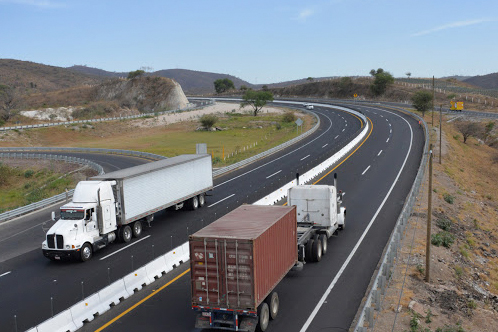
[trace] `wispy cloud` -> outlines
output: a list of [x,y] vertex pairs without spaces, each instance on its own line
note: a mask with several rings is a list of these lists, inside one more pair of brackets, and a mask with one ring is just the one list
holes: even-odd
[[437,27],[412,34],[413,37],[425,35],[444,30],[455,28],[462,27],[479,24],[486,22],[493,21],[490,19],[476,19],[478,20],[473,20],[459,21],[447,24]]
[[0,3],[11,3],[15,4],[32,6],[42,8],[57,8],[66,7],[66,4],[65,4],[61,2],[49,0],[0,0]]
[[312,16],[315,12],[314,10],[308,8],[308,9],[301,10],[298,15],[297,20],[302,21],[306,21],[308,17]]

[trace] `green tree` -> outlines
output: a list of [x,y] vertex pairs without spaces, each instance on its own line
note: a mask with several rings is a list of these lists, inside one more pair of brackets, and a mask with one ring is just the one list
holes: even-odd
[[257,116],[258,112],[269,102],[273,101],[273,94],[268,91],[261,91],[247,90],[243,96],[243,102],[241,102],[241,107],[249,105],[253,108],[253,112],[254,116]]
[[471,136],[472,136],[476,137],[480,135],[481,131],[481,129],[478,123],[469,121],[459,121],[456,123],[456,127],[460,132],[463,136],[464,143],[466,144],[466,140]]
[[385,71],[381,68],[380,68],[376,70],[372,69],[369,73],[375,78],[374,81],[370,87],[371,91],[375,96],[379,96],[383,94],[384,94],[387,89],[388,86],[394,83],[394,79],[392,75],[388,72]]
[[242,85],[240,88],[241,91],[245,91],[249,89],[248,88],[246,85]]
[[215,91],[219,94],[230,90],[235,88],[233,81],[227,78],[223,78],[225,79],[218,79],[214,81]]
[[9,86],[0,84],[0,119],[5,122],[11,119],[17,112],[16,110],[19,106],[20,100],[16,89]]
[[429,110],[431,108],[433,96],[429,91],[417,91],[411,98],[413,107],[417,110],[421,112],[422,112],[423,117],[425,116],[425,112]]
[[143,76],[145,73],[145,71],[143,70],[135,70],[137,71],[133,71],[129,72],[128,76],[127,78],[132,80],[139,77]]
[[200,119],[201,124],[208,130],[210,130],[218,120],[218,119],[219,118],[214,115],[208,114],[204,114]]

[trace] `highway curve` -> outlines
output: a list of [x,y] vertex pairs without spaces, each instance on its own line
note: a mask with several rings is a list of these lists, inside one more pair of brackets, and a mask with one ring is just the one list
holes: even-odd
[[[28,245],[33,245],[37,247],[0,263],[1,273],[10,272],[0,278],[0,290],[2,297],[0,304],[0,331],[14,331],[16,323],[18,330],[25,330],[37,325],[52,315],[62,311],[89,295],[95,292],[160,255],[185,242],[188,234],[194,232],[242,203],[250,203],[273,191],[292,179],[297,171],[302,173],[318,163],[328,158],[355,137],[363,125],[358,118],[346,112],[317,107],[315,111],[321,118],[320,128],[312,135],[291,147],[243,168],[215,179],[215,188],[211,196],[207,197],[207,207],[194,211],[164,211],[157,214],[151,228],[145,228],[143,237],[128,244],[115,244],[97,252],[92,260],[83,264],[76,262],[51,262],[42,256],[40,247],[44,234],[37,234],[35,238],[28,238],[22,235],[0,240],[1,245],[22,247]],[[34,225],[49,218],[51,209],[46,209],[33,215],[30,222]],[[0,225],[0,234],[5,226]]]
[[[278,318],[270,323],[268,331],[347,331],[353,320],[416,175],[423,151],[424,139],[423,129],[416,120],[405,114],[387,107],[361,105],[349,107],[363,112],[372,123],[372,130],[361,146],[329,175],[319,180],[320,184],[332,184],[334,171],[339,174],[338,188],[347,192],[343,203],[348,208],[346,229],[330,240],[328,251],[320,263],[306,264],[302,272],[290,272],[276,288],[280,297],[280,310]],[[194,313],[190,306],[190,277],[188,263],[138,293],[133,300],[124,302],[83,327],[82,331],[135,331],[141,329],[149,331],[194,331]],[[303,155],[296,154],[292,162],[294,173],[300,170],[298,164]],[[322,108],[314,108],[324,114],[336,114],[350,120],[347,115]],[[334,144],[335,133],[318,144]],[[345,125],[339,119],[336,132],[341,132]],[[227,202],[222,204],[230,209],[234,206]],[[255,201],[248,198],[247,202]]]

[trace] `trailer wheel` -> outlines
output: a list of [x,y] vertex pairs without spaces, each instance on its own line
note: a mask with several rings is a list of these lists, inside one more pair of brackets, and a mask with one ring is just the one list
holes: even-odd
[[192,197],[189,201],[189,206],[190,210],[196,210],[199,206],[199,201],[197,196]]
[[317,239],[314,239],[312,247],[312,260],[315,262],[320,262],[322,257],[322,243],[319,238],[315,238]]
[[139,238],[141,236],[143,228],[142,226],[142,222],[139,220],[138,220],[134,222],[132,231],[133,235],[133,237]]
[[269,318],[270,316],[268,304],[266,302],[262,302],[260,306],[258,312],[258,330],[263,332],[267,330],[269,323]]
[[205,204],[205,197],[204,193],[200,194],[198,196],[199,207],[203,207]]
[[306,244],[305,251],[305,261],[308,262],[312,262],[314,261],[312,257],[313,257],[313,249],[314,239],[312,238],[310,238]]
[[325,234],[321,234],[323,235],[320,235],[320,239],[322,243],[322,253],[324,256],[327,252],[328,248],[328,239],[326,235]]
[[89,243],[85,243],[80,250],[80,260],[83,262],[85,262],[89,260],[92,256],[93,252],[92,253],[92,248]]
[[121,227],[118,232],[118,236],[121,241],[125,243],[127,243],[131,241],[132,235],[132,230],[130,226],[128,225]]
[[279,309],[279,298],[278,293],[273,291],[266,299],[265,301],[268,305],[269,307],[270,319],[273,320],[277,317]]

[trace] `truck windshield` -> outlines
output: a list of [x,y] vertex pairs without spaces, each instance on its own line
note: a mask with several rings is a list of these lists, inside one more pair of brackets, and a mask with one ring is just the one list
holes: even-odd
[[80,220],[84,218],[84,211],[82,210],[61,210],[61,219],[68,220]]

